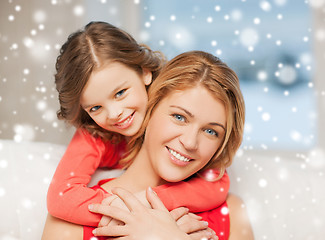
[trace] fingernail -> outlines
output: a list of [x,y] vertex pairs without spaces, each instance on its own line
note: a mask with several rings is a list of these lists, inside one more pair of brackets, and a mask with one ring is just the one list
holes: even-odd
[[203,222],[207,227],[209,223],[207,221],[203,221]]
[[91,205],[88,205],[88,209],[91,210],[93,210],[94,207],[93,204],[89,204]]
[[155,191],[149,186],[148,188],[150,192],[151,192],[157,195]]
[[95,228],[92,232],[95,236],[96,234],[96,230]]

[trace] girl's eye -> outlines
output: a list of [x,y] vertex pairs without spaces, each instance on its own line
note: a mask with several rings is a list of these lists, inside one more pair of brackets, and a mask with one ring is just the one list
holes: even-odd
[[218,134],[215,130],[211,129],[206,129],[205,132],[210,135],[218,137]]
[[119,98],[120,97],[125,93],[126,89],[125,89],[118,91],[115,95],[116,98]]
[[95,106],[91,108],[90,108],[89,112],[92,113],[90,112],[94,112],[101,108],[101,106]]
[[173,114],[173,117],[178,121],[185,122],[186,118],[185,120],[185,117],[179,114]]

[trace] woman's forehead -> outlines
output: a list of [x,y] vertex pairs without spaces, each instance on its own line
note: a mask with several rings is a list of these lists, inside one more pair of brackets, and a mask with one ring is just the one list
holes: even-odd
[[214,96],[210,91],[205,88],[201,86],[189,88],[182,90],[177,90],[170,93],[163,98],[155,108],[172,108],[181,110],[189,115],[193,115],[197,118],[207,119],[205,121],[220,122],[225,126],[226,122],[226,116],[225,107],[222,101]]

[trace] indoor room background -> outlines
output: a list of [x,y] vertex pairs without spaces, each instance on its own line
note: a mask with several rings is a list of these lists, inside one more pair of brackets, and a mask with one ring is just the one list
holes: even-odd
[[[246,118],[244,140],[229,171],[232,180],[231,190],[241,196],[246,204],[256,239],[322,239],[325,234],[325,208],[322,203],[325,199],[324,183],[325,151],[325,0],[227,0],[51,0],[41,1],[5,0],[0,3],[0,145],[0,202],[3,208],[14,197],[17,201],[11,209],[16,212],[29,212],[42,203],[45,212],[45,198],[36,200],[31,197],[13,194],[13,190],[6,185],[9,177],[12,184],[22,181],[18,176],[35,170],[30,167],[22,168],[15,154],[42,156],[40,162],[55,158],[56,164],[74,133],[74,128],[57,119],[58,97],[54,84],[55,62],[61,46],[70,34],[91,21],[106,21],[131,33],[139,42],[147,44],[154,50],[160,50],[170,59],[180,53],[191,50],[201,50],[213,53],[235,70],[239,77],[246,104]],[[31,234],[42,228],[43,221],[27,228],[21,227],[19,232],[0,217],[0,226],[6,226],[7,230],[0,228],[0,239],[32,239]],[[30,143],[40,148],[41,153],[29,153]],[[49,185],[51,174],[40,183],[44,189]]]

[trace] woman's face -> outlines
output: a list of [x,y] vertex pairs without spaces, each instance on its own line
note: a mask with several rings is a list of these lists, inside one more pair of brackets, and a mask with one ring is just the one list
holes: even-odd
[[145,86],[151,83],[151,72],[145,72],[141,77],[138,73],[122,64],[117,62],[113,62],[98,70],[92,73],[81,95],[81,106],[100,127],[112,132],[116,132],[125,136],[132,136],[136,134],[141,127],[145,114],[148,100],[147,93]]
[[147,127],[143,146],[151,162],[154,172],[160,177],[168,182],[175,182],[183,180],[192,175],[204,167],[216,152],[223,142],[226,124],[226,115],[225,108],[222,102],[215,97],[207,90],[201,86],[174,92],[166,97],[158,104],[151,117]]

